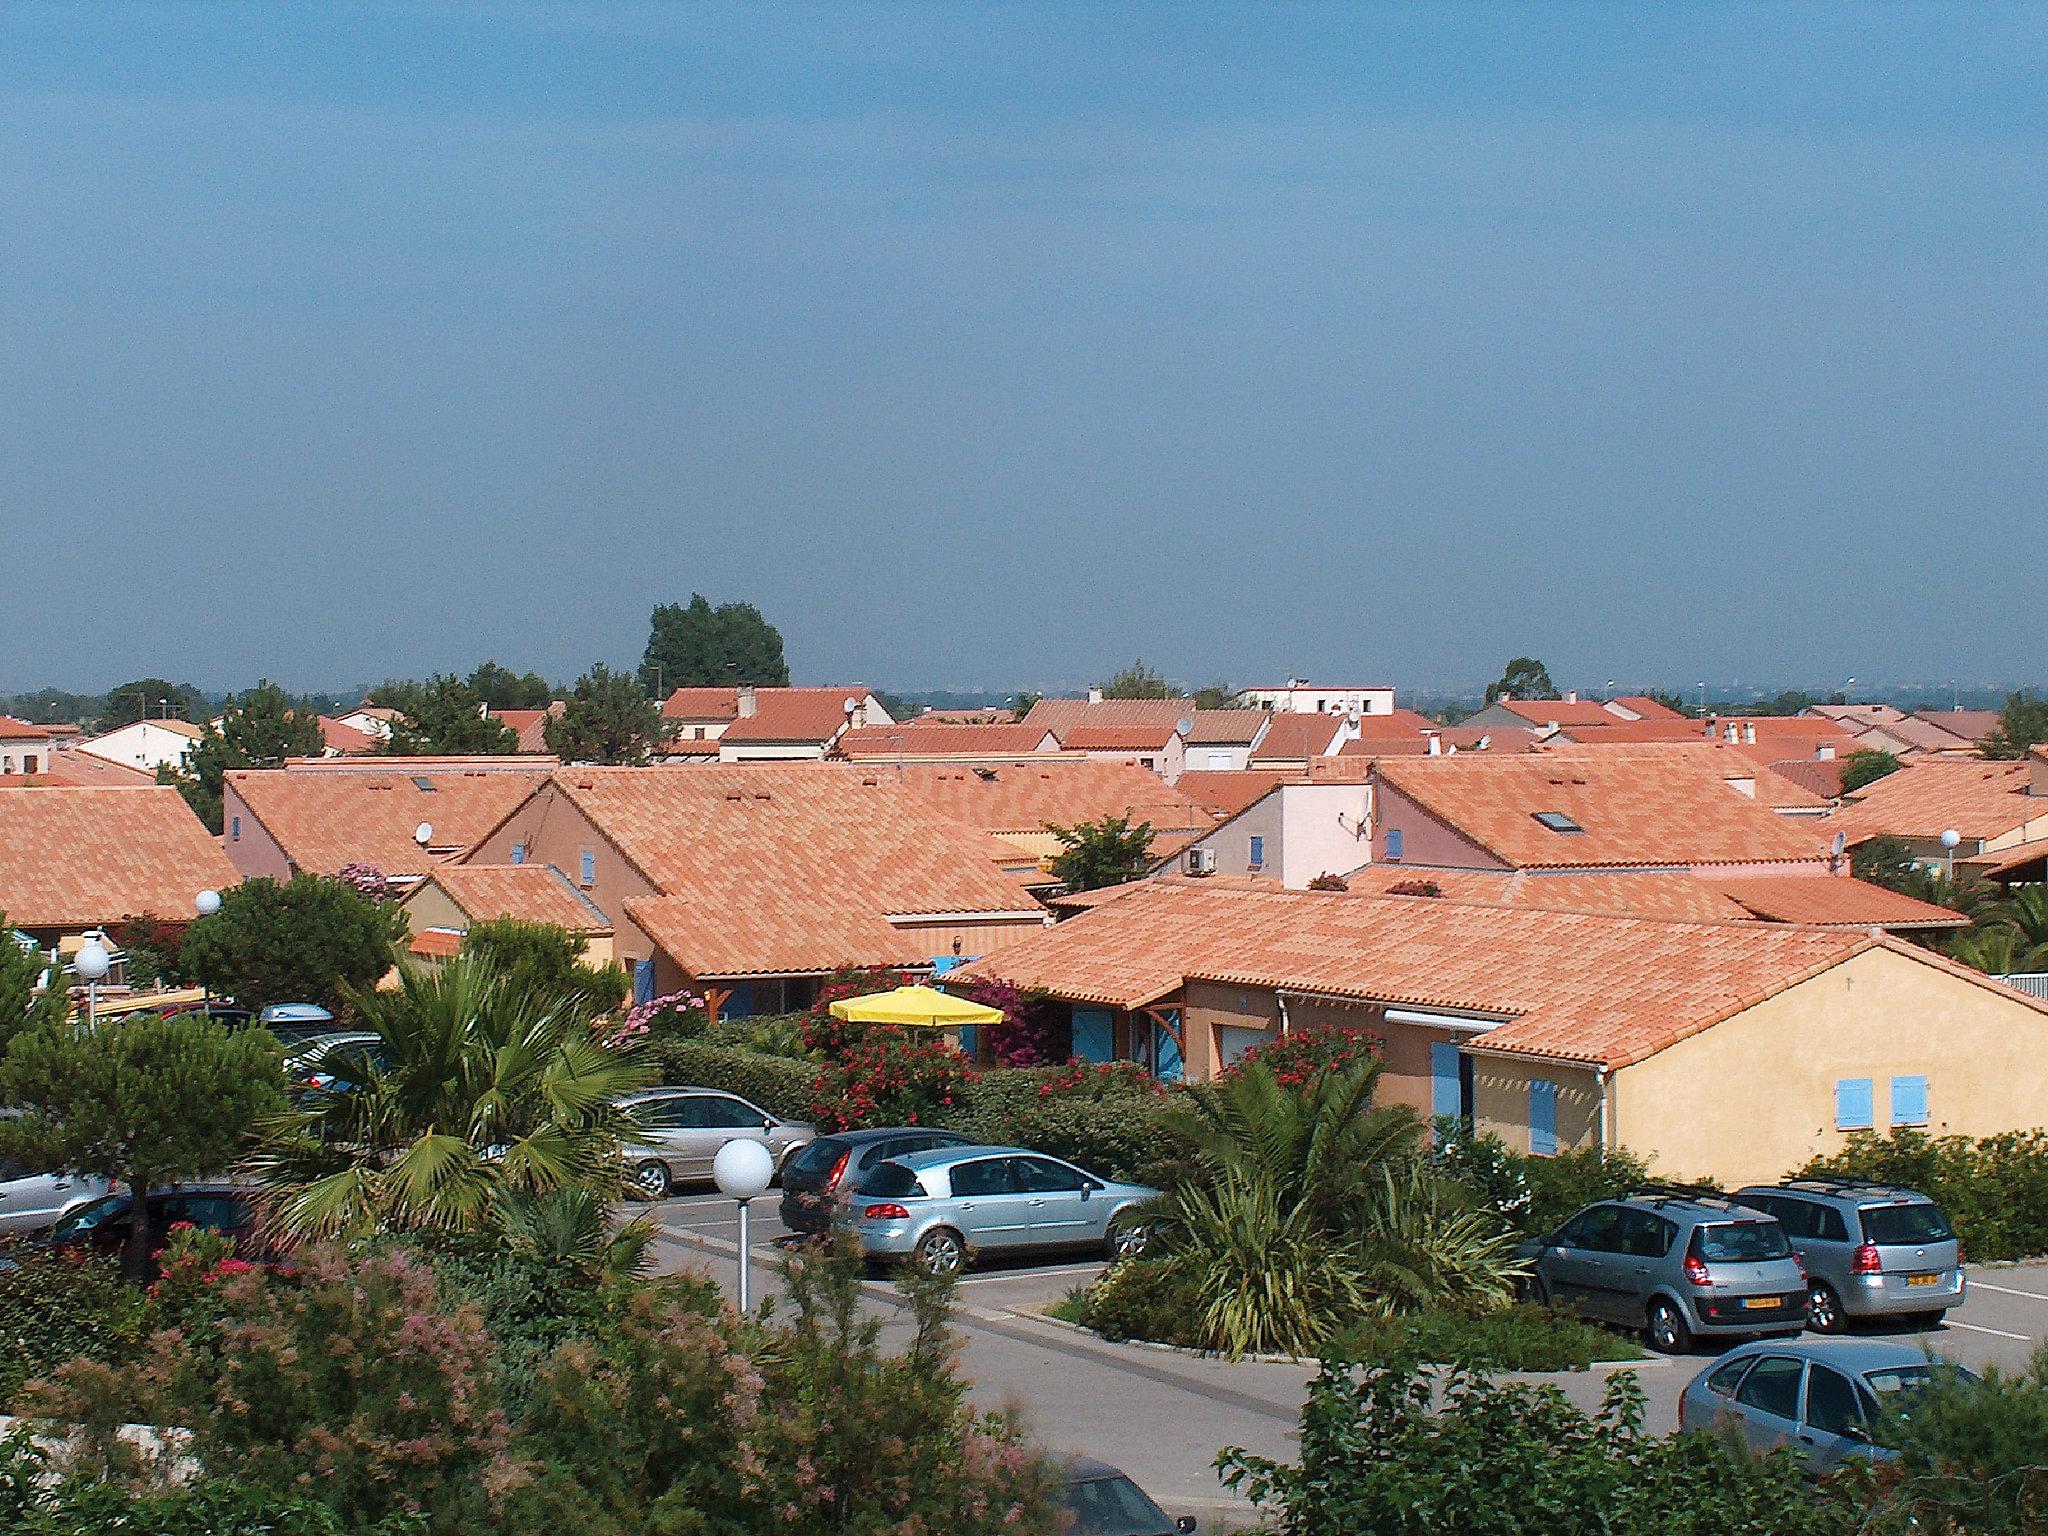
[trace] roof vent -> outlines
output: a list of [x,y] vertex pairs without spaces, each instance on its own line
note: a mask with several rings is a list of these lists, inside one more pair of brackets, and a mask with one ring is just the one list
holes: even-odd
[[982,767],[977,767],[973,770],[977,778],[985,782],[995,782],[999,776],[994,768]]

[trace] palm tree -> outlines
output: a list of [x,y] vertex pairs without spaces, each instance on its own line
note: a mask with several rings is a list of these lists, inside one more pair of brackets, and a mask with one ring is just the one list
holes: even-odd
[[1950,944],[1949,951],[1951,958],[1991,975],[2000,976],[2022,973],[2048,965],[2048,948],[2027,951],[2021,931],[2007,924],[1991,924],[1972,928],[1962,933]]
[[577,996],[509,988],[488,962],[461,955],[435,973],[404,967],[397,990],[356,994],[349,1000],[362,1026],[379,1037],[375,1049],[342,1047],[317,1064],[338,1083],[268,1130],[255,1168],[274,1193],[272,1218],[293,1235],[323,1236],[421,1228],[466,1232],[500,1225],[512,1197],[578,1189],[609,1195],[618,1186],[620,1152],[633,1128],[614,1100],[651,1079],[652,1072],[639,1052],[606,1044],[593,1035]]
[[1983,916],[1983,921],[2004,925],[2014,930],[2021,948],[2029,954],[2048,953],[2048,884],[2034,883],[2015,888],[2004,898],[1988,907]]

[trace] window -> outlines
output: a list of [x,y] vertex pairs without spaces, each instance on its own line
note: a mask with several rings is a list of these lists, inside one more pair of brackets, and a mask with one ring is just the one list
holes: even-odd
[[1385,859],[1391,862],[1400,861],[1403,857],[1403,833],[1401,828],[1388,828],[1385,834]]
[[526,848],[524,844],[515,842],[510,849],[510,862],[514,865],[523,865],[526,861]]
[[957,1197],[971,1197],[1009,1194],[1014,1192],[1010,1158],[990,1158],[954,1165],[951,1174],[952,1193]]
[[419,792],[426,793],[437,793],[437,787],[432,779],[424,776],[412,776],[411,781]]
[[1637,1257],[1661,1258],[1668,1254],[1676,1235],[1676,1224],[1648,1211],[1632,1210],[1625,1213],[1620,1232],[1620,1252]]
[[1250,847],[1249,862],[1252,867],[1257,868],[1264,865],[1264,836],[1255,835],[1250,838]]
[[1822,1240],[1838,1242],[1846,1242],[1848,1238],[1844,1217],[1840,1211],[1832,1207],[1816,1207],[1816,1221],[1812,1236]]
[[1835,1087],[1836,1099],[1835,1125],[1838,1130],[1871,1129],[1874,1125],[1872,1080],[1867,1078],[1838,1080]]
[[764,1113],[736,1099],[714,1095],[702,1101],[704,1105],[702,1124],[708,1128],[723,1129],[760,1128],[768,1117]]
[[1841,1436],[1860,1426],[1863,1416],[1855,1388],[1847,1378],[1824,1366],[1812,1364],[1809,1371],[1805,1420],[1810,1427],[1825,1434]]
[[1549,830],[1562,834],[1579,834],[1585,830],[1574,819],[1562,812],[1551,811],[1533,813],[1534,819]]
[[1550,1080],[1531,1080],[1528,1085],[1529,1105],[1530,1153],[1539,1156],[1552,1156],[1558,1151],[1556,1127],[1557,1085]]
[[644,1102],[636,1109],[635,1116],[646,1127],[658,1129],[672,1129],[696,1124],[695,1119],[688,1116],[689,1101],[677,1098]]
[[863,1195],[898,1199],[925,1194],[915,1174],[901,1163],[883,1162],[861,1180],[857,1190]]
[[232,840],[239,840],[241,833],[241,823],[239,814],[231,818],[230,835]]
[[1713,1370],[1708,1376],[1706,1382],[1708,1389],[1724,1397],[1732,1394],[1742,1375],[1751,1363],[1752,1357],[1742,1356],[1725,1362]]
[[32,754],[23,756],[23,774],[34,775],[38,770],[38,758]]
[[580,883],[587,887],[594,885],[596,869],[596,857],[593,849],[583,849],[580,854]]
[[1700,1259],[1712,1262],[1755,1262],[1786,1257],[1790,1251],[1783,1227],[1775,1220],[1708,1224],[1696,1229],[1691,1246],[1692,1253]]
[[1918,1201],[1863,1208],[1858,1212],[1865,1241],[1882,1246],[1921,1244],[1950,1241],[1955,1234],[1938,1206],[1926,1201]]
[[1891,1121],[1892,1126],[1925,1126],[1928,1122],[1928,1083],[1925,1075],[1893,1076],[1890,1081]]
[[1769,1356],[1760,1361],[1741,1382],[1735,1394],[1735,1401],[1749,1408],[1790,1421],[1797,1419],[1800,1378],[1804,1367],[1800,1360],[1784,1357]]
[[1584,1213],[1569,1224],[1559,1238],[1563,1246],[1591,1252],[1622,1252],[1625,1213],[1622,1207],[1598,1206]]
[[1033,1157],[1016,1160],[1019,1188],[1025,1192],[1036,1193],[1077,1192],[1089,1187],[1088,1180],[1076,1169],[1047,1158]]

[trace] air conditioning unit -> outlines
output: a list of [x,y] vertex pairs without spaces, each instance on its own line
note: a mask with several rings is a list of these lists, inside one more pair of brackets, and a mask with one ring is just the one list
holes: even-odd
[[1190,848],[1186,851],[1184,865],[1186,873],[1191,876],[1207,876],[1215,873],[1217,866],[1215,849],[1200,846]]

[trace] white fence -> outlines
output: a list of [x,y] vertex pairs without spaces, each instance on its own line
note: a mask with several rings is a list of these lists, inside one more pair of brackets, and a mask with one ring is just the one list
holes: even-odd
[[1997,978],[2037,999],[2048,1001],[2048,971],[2034,973],[2014,973]]

